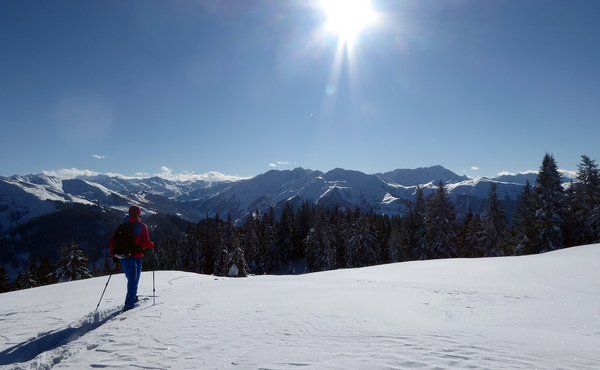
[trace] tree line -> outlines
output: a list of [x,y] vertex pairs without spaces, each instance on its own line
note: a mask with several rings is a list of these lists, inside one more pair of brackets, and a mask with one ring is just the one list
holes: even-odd
[[[444,182],[439,182],[434,193],[427,198],[420,187],[416,187],[415,200],[409,203],[407,212],[401,216],[381,215],[359,209],[325,208],[306,203],[295,209],[288,203],[277,217],[273,208],[263,212],[255,211],[240,225],[235,225],[231,218],[222,219],[218,216],[189,225],[182,234],[169,233],[170,237],[161,237],[157,226],[157,249],[144,261],[144,269],[177,270],[222,276],[242,277],[251,274],[298,273],[367,266],[386,263],[416,260],[462,257],[466,258],[532,254],[600,241],[600,172],[595,161],[583,154],[579,165],[576,180],[564,187],[554,156],[545,154],[535,184],[527,183],[520,194],[513,220],[508,220],[498,196],[495,183],[491,183],[487,204],[483,213],[479,214],[470,211],[463,217],[458,218]],[[102,267],[91,272],[86,269],[87,261],[75,242],[63,248],[63,256],[55,269],[45,262],[33,264],[19,276],[15,284],[18,289],[51,282],[72,280],[112,272],[113,266],[107,255]],[[4,271],[0,269],[0,289],[11,289]]]
[[[261,214],[258,210],[247,217],[243,225],[235,227],[231,219],[210,218],[190,226],[181,239],[163,242],[157,253],[157,268],[171,269],[226,276],[243,276],[250,274],[309,272],[363,266],[402,261],[462,257],[485,257],[532,254],[600,241],[600,175],[597,163],[583,154],[577,173],[577,180],[563,187],[555,158],[550,154],[545,154],[535,184],[526,183],[519,198],[514,218],[509,223],[497,193],[495,183],[491,183],[487,205],[482,215],[471,212],[461,219],[457,217],[445,183],[439,182],[435,193],[426,198],[422,189],[417,186],[414,202],[409,203],[407,214],[400,216],[389,216],[362,211],[358,209],[346,210],[339,208],[327,209],[306,203],[296,210],[287,204],[279,217],[275,218],[273,208]],[[293,271],[298,260],[305,263],[304,271]]]

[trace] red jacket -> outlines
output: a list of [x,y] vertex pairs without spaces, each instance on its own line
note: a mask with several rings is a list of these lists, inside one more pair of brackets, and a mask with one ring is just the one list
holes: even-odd
[[[154,243],[150,239],[148,229],[146,225],[142,223],[140,218],[132,216],[127,216],[124,222],[127,222],[136,224],[134,230],[136,237],[136,245],[144,249],[149,249],[154,248]],[[110,254],[112,256],[114,256],[113,250],[114,240],[114,235],[109,242]],[[143,252],[137,252],[130,257],[135,258],[143,258],[144,256]]]

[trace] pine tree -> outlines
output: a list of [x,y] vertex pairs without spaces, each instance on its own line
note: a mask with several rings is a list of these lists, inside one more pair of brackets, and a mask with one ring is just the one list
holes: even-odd
[[537,238],[536,217],[535,215],[536,209],[535,195],[528,180],[519,197],[516,210],[513,221],[516,242],[517,244],[514,253],[517,255],[529,254],[536,253]]
[[58,282],[62,282],[78,280],[90,278],[92,276],[88,268],[88,260],[84,253],[74,241],[69,244],[62,247],[62,254],[59,262],[59,266],[54,274]]
[[506,217],[497,196],[496,183],[491,182],[489,196],[483,223],[483,231],[484,229],[482,244],[485,257],[504,256],[504,250],[507,246],[508,237],[508,233],[506,225]]
[[600,240],[600,171],[595,161],[590,159],[587,155],[582,155],[580,164],[578,165],[577,182],[570,187],[568,194],[568,205],[570,220],[570,225],[569,229],[573,245],[579,245],[591,243]]
[[291,263],[294,247],[293,243],[294,235],[294,215],[292,207],[290,203],[286,203],[279,221],[277,224],[277,243],[279,251],[279,258],[278,265],[291,265]]
[[263,215],[261,223],[261,235],[259,247],[259,254],[262,267],[263,273],[271,273],[278,267],[279,253],[277,242],[277,236],[273,208],[271,207],[269,211]]
[[35,272],[35,277],[39,284],[42,286],[57,283],[53,272],[54,270],[49,261],[48,258],[42,258],[41,262],[37,265]]
[[425,199],[423,191],[418,185],[415,192],[415,204],[414,209],[410,212],[407,221],[407,231],[409,240],[408,244],[413,246],[414,258],[419,260],[423,260],[432,258],[431,253],[428,236],[429,215],[428,213],[427,202]]
[[40,284],[37,279],[36,269],[36,265],[32,261],[28,267],[24,268],[22,272],[18,276],[16,282],[16,286],[18,290],[32,288],[40,286]]
[[430,258],[451,258],[457,256],[456,243],[456,217],[453,204],[450,200],[444,182],[440,181],[438,188],[434,196],[429,198],[428,211],[428,232],[429,250]]
[[247,262],[250,273],[257,274],[261,274],[264,272],[259,270],[260,263],[259,246],[260,242],[259,237],[259,221],[258,223],[259,213],[257,209],[254,213],[248,215],[242,228],[243,236],[243,245],[245,252],[245,258]]
[[0,293],[2,293],[7,292],[12,290],[12,285],[6,272],[3,266],[0,266]]
[[222,253],[219,257],[220,262],[219,270],[215,269],[215,274],[217,275],[233,277],[246,277],[248,269],[244,253],[236,227],[233,224],[231,217],[228,217],[221,238],[221,244],[219,249]]
[[308,234],[305,240],[305,252],[308,271],[320,271],[331,270],[337,268],[335,241],[330,225],[325,214],[324,210],[320,210],[314,220],[315,221]]
[[246,277],[248,274],[248,266],[245,259],[245,255],[242,247],[238,237],[236,232],[236,235],[232,239],[232,244],[230,247],[230,252],[228,256],[227,266],[229,266],[228,273],[228,277]]
[[468,246],[471,254],[467,257],[484,257],[485,252],[482,246],[483,244],[483,238],[484,230],[483,223],[479,214],[475,214],[469,224],[466,237],[466,242]]
[[390,236],[388,242],[388,254],[390,258],[391,262],[397,262],[404,261],[408,259],[408,254],[406,249],[405,238],[405,228],[404,230],[402,219],[398,217],[393,217],[391,221],[391,229]]
[[357,267],[370,266],[379,263],[379,257],[377,252],[378,246],[377,236],[375,230],[371,227],[371,223],[369,219],[366,215],[360,215],[351,225],[346,234],[346,252],[348,267]]
[[457,240],[458,256],[467,258],[478,257],[482,257],[484,254],[482,245],[483,233],[483,226],[479,214],[474,214],[470,208],[461,226],[458,227]]
[[563,233],[565,205],[564,198],[564,191],[560,183],[561,179],[554,157],[550,154],[546,154],[543,160],[536,182],[536,225],[538,233],[538,238],[535,252],[543,252],[564,248],[564,237]]

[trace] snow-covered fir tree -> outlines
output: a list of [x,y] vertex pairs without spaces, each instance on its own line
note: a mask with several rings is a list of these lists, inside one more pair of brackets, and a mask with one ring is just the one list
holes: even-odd
[[428,237],[428,230],[429,218],[427,206],[427,202],[425,198],[422,188],[417,185],[415,193],[415,200],[414,207],[410,209],[406,221],[407,243],[412,246],[414,258],[419,260],[423,260],[431,258],[430,255],[431,252]]
[[320,271],[331,270],[337,268],[335,241],[332,230],[326,219],[324,211],[318,212],[318,214],[314,221],[315,221],[305,240],[305,251],[308,271]]
[[544,157],[536,182],[536,187],[535,191],[536,197],[536,227],[538,232],[537,243],[535,252],[543,252],[564,248],[564,237],[563,232],[565,207],[564,192],[561,182],[560,174],[553,156],[547,153]]
[[245,256],[239,236],[235,230],[232,235],[229,242],[231,243],[228,249],[227,261],[226,264],[227,272],[227,276],[232,277],[246,277],[248,274],[248,266],[246,261]]
[[497,196],[497,192],[496,183],[492,182],[490,186],[488,201],[483,221],[483,237],[481,241],[485,257],[503,256],[508,243],[508,233],[506,223],[506,217],[502,206]]
[[590,159],[587,155],[582,155],[581,162],[578,166],[577,178],[577,182],[571,185],[568,203],[569,210],[569,214],[572,220],[570,230],[573,238],[572,242],[576,245],[587,244],[595,242],[600,240],[600,171],[595,161]]
[[263,214],[259,248],[260,258],[262,262],[264,273],[268,273],[274,271],[278,264],[279,259],[279,251],[277,243],[277,235],[274,212],[272,206],[269,211]]
[[409,259],[408,251],[406,247],[406,230],[400,217],[393,217],[391,223],[392,227],[387,247],[388,247],[388,254],[390,258],[391,262],[397,262],[404,261]]
[[241,277],[247,276],[249,270],[238,230],[233,224],[231,217],[228,217],[227,221],[219,229],[218,240],[216,249],[216,253],[214,261],[214,274],[218,276]]
[[478,214],[474,214],[470,208],[458,231],[457,236],[458,256],[470,258],[471,257],[482,257],[484,253],[483,249],[481,248],[483,236],[483,227],[480,215]]
[[428,237],[430,258],[451,258],[457,256],[456,241],[456,217],[453,205],[449,198],[445,184],[441,180],[435,194],[429,198],[428,207]]
[[75,242],[72,242],[62,247],[62,255],[57,269],[54,274],[58,282],[64,282],[91,278],[92,276],[88,268],[88,260],[84,253]]
[[7,273],[4,267],[0,265],[0,293],[8,292],[8,291],[12,290],[12,285],[10,281]]
[[51,284],[56,283],[56,279],[54,275],[54,269],[47,258],[42,258],[40,262],[35,264],[36,268],[35,269],[35,274],[37,282],[42,286]]
[[537,235],[536,218],[535,214],[536,208],[535,195],[528,180],[519,197],[516,210],[514,216],[513,223],[516,245],[514,253],[517,255],[530,254],[535,253],[537,242]]
[[23,269],[23,271],[19,274],[15,283],[17,289],[27,289],[36,287],[41,286],[40,282],[38,280],[38,276],[36,270],[36,264],[32,261],[27,267]]
[[279,259],[277,262],[278,265],[289,265],[292,259],[294,245],[293,247],[294,225],[294,213],[290,203],[286,203],[281,216],[277,225],[277,244],[279,251],[278,255]]
[[349,229],[346,232],[346,249],[347,263],[348,267],[356,267],[371,266],[379,262],[377,236],[375,230],[372,228],[371,223],[367,215],[360,215],[351,225]]
[[245,252],[245,258],[248,264],[249,272],[257,274],[262,273],[258,271],[261,264],[259,250],[259,246],[260,242],[259,237],[259,213],[257,209],[256,211],[247,216],[241,230],[243,236],[242,240],[243,248]]

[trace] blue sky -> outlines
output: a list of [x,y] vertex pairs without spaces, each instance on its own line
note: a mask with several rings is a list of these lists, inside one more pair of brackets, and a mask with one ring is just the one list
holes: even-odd
[[219,171],[228,175],[251,176],[273,169],[301,167],[326,171],[338,167],[371,173],[439,164],[470,176],[493,176],[502,171],[517,172],[539,168],[545,152],[553,153],[560,168],[575,169],[582,153],[600,161],[600,1],[371,0],[377,21],[367,25],[351,44],[340,45],[338,34],[324,28],[328,18],[318,1],[248,0],[164,1],[37,1],[5,0],[0,2],[0,175],[23,174],[66,168],[127,174],[155,174],[168,169],[174,173]]

